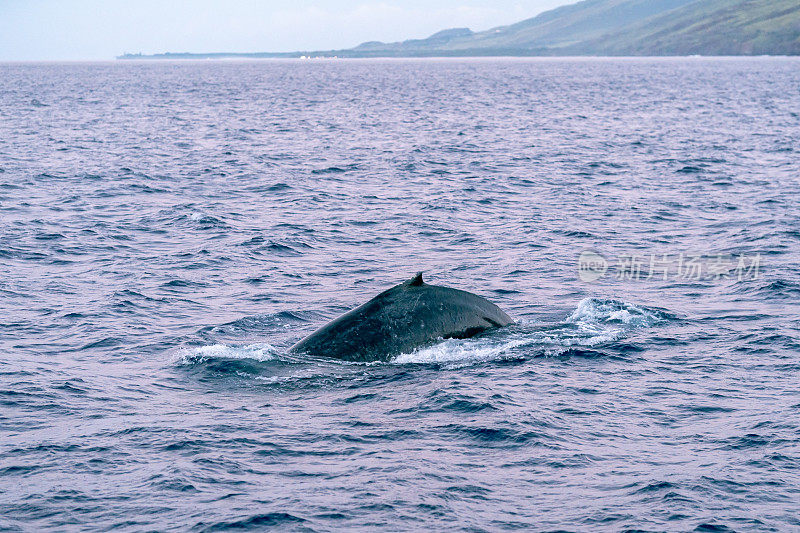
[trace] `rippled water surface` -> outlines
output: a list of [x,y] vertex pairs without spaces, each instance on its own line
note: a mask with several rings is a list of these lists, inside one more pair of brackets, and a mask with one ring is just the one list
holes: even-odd
[[[0,65],[0,529],[215,531],[228,529],[355,530],[463,529],[492,531],[525,527],[541,530],[788,530],[800,528],[800,207],[800,60],[789,59],[558,60],[297,61]],[[288,354],[286,348],[324,322],[421,270],[428,281],[476,292],[503,307],[518,323],[478,339],[444,341],[383,363],[355,364]],[[627,276],[618,258],[635,255],[761,258],[750,276]],[[592,283],[579,279],[578,255],[590,249],[609,259],[608,273]]]

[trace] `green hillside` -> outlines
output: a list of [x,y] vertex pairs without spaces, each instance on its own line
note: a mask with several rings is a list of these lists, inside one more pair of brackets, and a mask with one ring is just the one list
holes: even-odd
[[626,28],[634,24],[694,2],[696,0],[585,0],[575,4],[564,6],[512,25],[494,28],[486,31],[474,33],[467,29],[445,30],[425,39],[411,40],[393,43],[372,42],[363,44],[349,51],[340,51],[342,55],[352,55],[348,52],[369,55],[428,55],[432,52],[459,55],[468,52],[484,55],[488,52],[497,51],[504,55],[509,51],[516,51],[522,55],[539,54],[548,49],[557,49],[586,42]]
[[649,18],[689,4],[695,0],[586,0],[581,2],[556,9],[512,25],[497,28],[452,40],[441,48],[453,50],[475,48],[506,48],[535,50],[565,47],[603,36]]
[[689,55],[693,54],[712,55],[800,55],[800,0],[716,0],[695,2],[683,8],[632,26],[621,31],[576,46],[574,52],[604,55]]

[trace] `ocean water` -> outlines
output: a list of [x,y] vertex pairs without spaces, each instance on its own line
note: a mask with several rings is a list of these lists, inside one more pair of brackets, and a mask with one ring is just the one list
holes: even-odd
[[[0,64],[0,529],[34,531],[407,530],[770,531],[800,529],[800,60],[785,58],[397,60]],[[469,290],[492,300],[515,318],[517,324],[477,338],[445,341],[381,363],[358,364],[287,354],[287,348],[316,327],[421,270],[430,282]]]

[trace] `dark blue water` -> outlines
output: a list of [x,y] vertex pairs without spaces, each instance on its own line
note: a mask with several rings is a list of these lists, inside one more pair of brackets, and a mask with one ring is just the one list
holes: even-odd
[[[800,59],[298,61],[1,65],[0,82],[0,529],[213,531],[230,529],[333,530],[507,529],[752,531],[800,529]],[[470,290],[497,303],[519,323],[478,339],[450,340],[383,363],[354,364],[286,354],[286,348],[324,322],[421,270],[429,282]],[[608,260],[608,271],[594,282],[579,277],[578,257],[588,249]],[[749,267],[723,275],[706,275],[719,260]],[[646,258],[641,276],[625,269],[629,256]],[[647,276],[652,256],[675,269]]]

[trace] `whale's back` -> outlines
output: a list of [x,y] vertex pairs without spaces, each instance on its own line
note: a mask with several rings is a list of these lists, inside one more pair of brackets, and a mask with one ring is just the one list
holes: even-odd
[[419,273],[415,278],[385,291],[356,309],[352,310],[324,326],[292,347],[290,351],[353,361],[385,360],[397,354],[410,352],[416,348],[442,338],[468,338],[489,329],[510,324],[513,320],[498,307],[480,296],[461,290],[425,284]]

